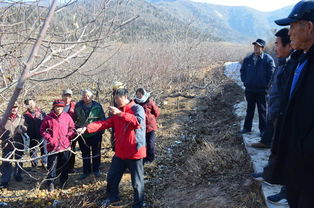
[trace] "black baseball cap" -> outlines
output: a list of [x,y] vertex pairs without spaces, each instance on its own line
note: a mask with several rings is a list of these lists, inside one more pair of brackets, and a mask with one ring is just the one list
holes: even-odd
[[276,24],[282,26],[290,25],[290,23],[296,22],[302,20],[312,21],[314,24],[314,1],[312,0],[309,0],[305,1],[301,1],[296,4],[287,18],[280,19],[275,21]]
[[266,43],[265,41],[261,39],[257,39],[256,41],[251,44],[255,45],[256,44],[262,47],[265,47]]

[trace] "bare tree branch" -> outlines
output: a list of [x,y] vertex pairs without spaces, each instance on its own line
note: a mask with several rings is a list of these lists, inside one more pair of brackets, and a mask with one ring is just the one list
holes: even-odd
[[29,73],[34,61],[34,59],[38,52],[41,43],[44,38],[45,35],[49,26],[49,24],[53,16],[56,6],[56,0],[53,0],[46,18],[40,32],[37,40],[33,47],[29,57],[24,67],[23,71],[19,80],[16,88],[10,100],[3,116],[0,122],[0,128],[4,129],[3,128],[7,121],[10,114],[12,108],[20,93],[24,86],[25,82],[28,77]]

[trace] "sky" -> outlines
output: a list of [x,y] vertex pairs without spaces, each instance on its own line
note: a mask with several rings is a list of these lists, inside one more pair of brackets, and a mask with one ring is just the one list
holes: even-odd
[[211,4],[215,4],[233,6],[245,6],[249,7],[262,11],[266,12],[271,11],[285,7],[285,6],[294,5],[301,0],[191,0],[193,1],[210,3]]

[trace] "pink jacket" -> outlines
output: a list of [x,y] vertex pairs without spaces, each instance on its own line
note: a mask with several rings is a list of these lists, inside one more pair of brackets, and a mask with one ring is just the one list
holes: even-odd
[[40,128],[40,132],[41,134],[47,142],[47,148],[48,152],[57,151],[63,150],[69,148],[71,143],[70,141],[73,137],[75,135],[74,128],[74,123],[71,117],[68,113],[63,112],[58,116],[53,112],[55,111],[51,111],[45,118],[42,123]]

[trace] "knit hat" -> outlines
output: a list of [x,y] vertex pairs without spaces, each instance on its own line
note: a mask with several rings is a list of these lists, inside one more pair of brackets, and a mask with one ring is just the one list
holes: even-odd
[[64,101],[60,99],[58,99],[53,102],[53,107],[64,107],[65,105]]

